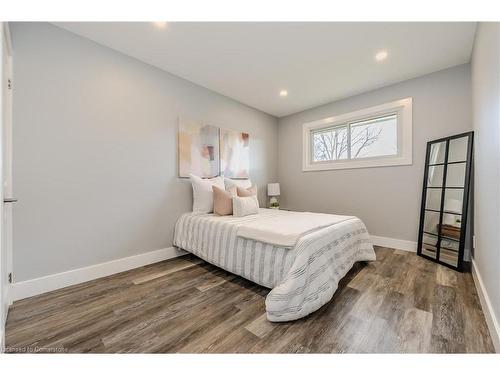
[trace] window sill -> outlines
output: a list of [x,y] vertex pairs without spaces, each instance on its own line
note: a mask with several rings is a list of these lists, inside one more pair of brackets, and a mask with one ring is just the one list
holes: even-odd
[[408,157],[404,157],[381,159],[373,160],[362,160],[356,161],[352,160],[346,161],[337,161],[316,163],[312,163],[303,165],[302,172],[333,170],[367,168],[378,167],[397,166],[401,166],[412,165],[412,156]]

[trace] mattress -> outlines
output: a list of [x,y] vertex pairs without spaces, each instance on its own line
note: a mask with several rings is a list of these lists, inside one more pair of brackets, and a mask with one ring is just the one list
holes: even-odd
[[286,248],[237,236],[237,229],[242,224],[268,217],[291,214],[280,210],[260,209],[258,214],[241,217],[186,213],[181,216],[175,225],[174,246],[181,248],[217,266],[261,285],[272,289],[266,298],[266,313],[269,321],[287,321],[301,318],[318,309],[330,300],[338,286],[339,280],[346,275],[356,261],[375,261],[375,255],[368,231],[360,218],[353,217],[334,225],[323,228],[303,236],[293,248]]

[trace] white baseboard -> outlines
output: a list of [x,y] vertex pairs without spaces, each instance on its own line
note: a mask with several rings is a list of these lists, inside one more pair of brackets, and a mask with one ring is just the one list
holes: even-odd
[[492,305],[487,292],[484,286],[481,276],[473,258],[472,260],[472,274],[473,278],[480,301],[485,318],[493,343],[496,352],[500,354],[500,325],[495,315],[495,312]]
[[417,247],[417,243],[412,241],[398,239],[386,237],[376,236],[371,235],[371,238],[374,245],[379,246],[397,249],[412,252],[416,252]]
[[10,298],[15,301],[69,286],[92,280],[158,262],[186,254],[186,252],[173,247],[162,249],[132,256],[90,266],[29,280],[11,284]]

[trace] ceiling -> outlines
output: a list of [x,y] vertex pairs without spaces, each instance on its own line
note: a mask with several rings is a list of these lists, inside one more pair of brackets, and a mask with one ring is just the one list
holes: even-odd
[[[336,100],[457,65],[469,62],[472,49],[476,23],[239,23],[169,23],[160,27],[154,23],[77,22],[73,23],[54,23],[58,26],[114,49],[267,113],[280,117]],[[381,50],[387,51],[388,57],[383,61],[377,62],[374,55]],[[288,97],[279,97],[280,90],[288,90]]]

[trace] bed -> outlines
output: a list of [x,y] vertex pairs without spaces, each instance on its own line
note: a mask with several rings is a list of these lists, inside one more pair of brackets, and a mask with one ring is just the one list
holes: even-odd
[[278,222],[298,213],[287,211],[261,208],[258,214],[241,217],[187,213],[182,215],[176,223],[174,239],[174,245],[195,255],[214,265],[271,289],[266,298],[266,314],[269,321],[287,321],[299,319],[317,310],[331,299],[340,281],[357,261],[375,261],[375,255],[369,234],[363,222],[355,217],[345,217],[337,223],[314,230],[300,237],[292,248],[239,236],[239,231],[247,225],[265,220]]

